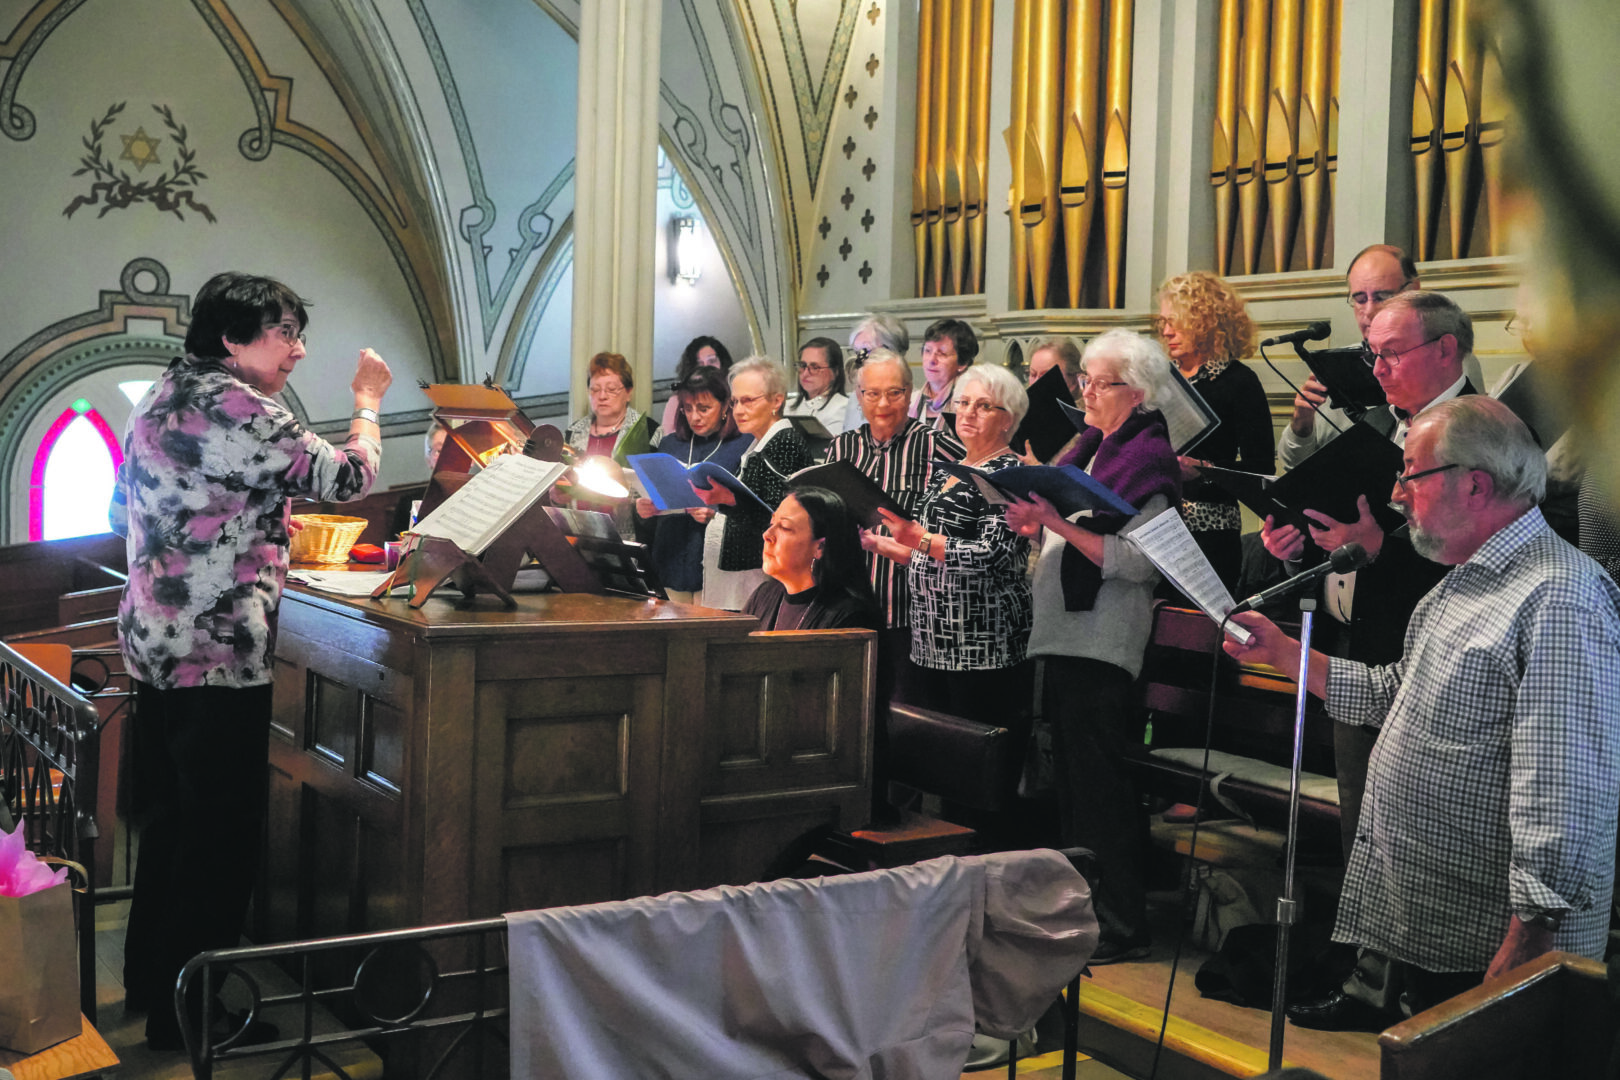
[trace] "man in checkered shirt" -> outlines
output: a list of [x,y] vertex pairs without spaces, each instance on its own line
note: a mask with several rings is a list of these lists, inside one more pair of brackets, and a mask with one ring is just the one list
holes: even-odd
[[[1378,1030],[1555,948],[1602,959],[1608,926],[1620,789],[1620,591],[1593,561],[1553,534],[1537,507],[1545,491],[1545,457],[1525,427],[1503,404],[1473,395],[1432,407],[1414,419],[1393,497],[1410,521],[1412,542],[1421,555],[1454,569],[1418,604],[1400,662],[1376,668],[1313,653],[1308,686],[1338,722],[1382,728],[1371,762],[1367,795],[1343,889],[1334,938],[1361,947],[1357,969],[1341,988],[1320,1001],[1291,1005],[1288,1016],[1303,1026],[1340,1030]],[[1247,648],[1228,640],[1228,653],[1298,675],[1299,645],[1259,615],[1240,616],[1257,635]]]

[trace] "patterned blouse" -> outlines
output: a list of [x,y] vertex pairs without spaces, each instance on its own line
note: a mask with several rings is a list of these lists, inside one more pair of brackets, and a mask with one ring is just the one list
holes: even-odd
[[[1024,661],[1033,618],[1027,574],[1028,542],[1010,529],[1001,510],[990,505],[975,485],[962,481],[942,470],[935,471],[917,516],[924,529],[946,537],[946,559],[941,562],[917,552],[907,565],[912,633],[911,660],[930,669],[962,671],[1009,667]],[[1021,464],[1020,458],[1010,452],[980,464],[986,473]]]
[[787,492],[788,477],[812,463],[806,442],[787,421],[778,419],[761,440],[744,453],[739,479],[770,508],[762,509],[752,504],[721,507],[725,519],[718,568],[727,572],[761,569],[763,534],[769,526],[772,514]]
[[160,689],[203,686],[250,687],[271,682],[277,611],[289,563],[289,496],[345,501],[367,494],[380,466],[380,443],[354,434],[340,450],[304,429],[283,406],[237,379],[216,361],[187,357],[175,360],[135,408],[125,434],[125,457],[110,515],[113,528],[127,538],[129,577],[118,614],[118,636],[126,664],[133,677]]

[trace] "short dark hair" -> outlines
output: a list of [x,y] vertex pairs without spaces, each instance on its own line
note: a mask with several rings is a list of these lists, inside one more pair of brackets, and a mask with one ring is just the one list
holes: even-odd
[[720,372],[728,373],[733,363],[733,358],[725,346],[716,338],[709,336],[698,336],[691,340],[683,350],[677,366],[673,385],[677,390],[691,374],[702,366],[697,358],[700,352],[704,347],[712,348],[720,362]]
[[1413,259],[1404,249],[1394,245],[1384,244],[1373,244],[1363,249],[1354,256],[1346,268],[1346,277],[1363,256],[1373,253],[1382,253],[1395,259],[1398,263],[1400,272],[1407,283],[1419,280],[1419,275]]
[[681,406],[685,399],[708,393],[721,405],[725,413],[725,420],[718,433],[722,440],[737,434],[734,417],[729,411],[730,388],[727,376],[717,368],[700,366],[678,385],[676,390],[677,406],[673,429],[678,438],[691,439],[695,436]]
[[[843,349],[835,340],[827,337],[815,337],[798,347],[798,354],[801,358],[804,351],[811,348],[824,350],[827,361],[833,373],[833,381],[828,391],[831,395],[846,393],[846,384]],[[794,405],[803,401],[805,395],[802,384],[798,384],[793,400]]]
[[979,352],[979,343],[970,326],[962,320],[948,318],[938,320],[927,327],[923,336],[923,343],[950,338],[955,348],[959,365],[964,366],[971,365]]
[[871,585],[864,552],[860,543],[858,524],[839,495],[829,489],[811,485],[791,487],[787,493],[798,501],[809,517],[814,538],[824,540],[823,553],[814,568],[814,581],[823,598],[849,597],[874,611],[881,610]]
[[307,326],[307,307],[312,306],[284,284],[271,278],[237,272],[224,272],[211,277],[199,290],[192,304],[190,323],[184,345],[189,354],[203,359],[225,359],[229,354],[224,341],[245,346],[256,340],[268,326],[277,324],[290,314],[298,321],[300,332]]

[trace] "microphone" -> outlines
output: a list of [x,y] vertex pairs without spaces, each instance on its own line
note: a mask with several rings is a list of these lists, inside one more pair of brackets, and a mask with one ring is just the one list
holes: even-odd
[[1355,543],[1348,543],[1333,551],[1327,561],[1300,573],[1279,584],[1266,589],[1244,600],[1235,607],[1233,611],[1252,610],[1283,596],[1330,573],[1349,573],[1366,565],[1371,560],[1362,545]]
[[1309,341],[1326,341],[1331,335],[1332,329],[1329,321],[1316,321],[1300,330],[1266,339],[1261,342],[1261,348],[1287,344],[1297,344]]

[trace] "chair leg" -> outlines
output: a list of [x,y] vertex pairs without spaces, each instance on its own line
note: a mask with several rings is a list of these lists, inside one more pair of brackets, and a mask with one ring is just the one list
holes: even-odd
[[1075,1080],[1077,1069],[1079,1009],[1078,999],[1081,976],[1077,975],[1069,985],[1063,1009],[1064,1017],[1064,1053],[1062,1073],[1063,1080]]

